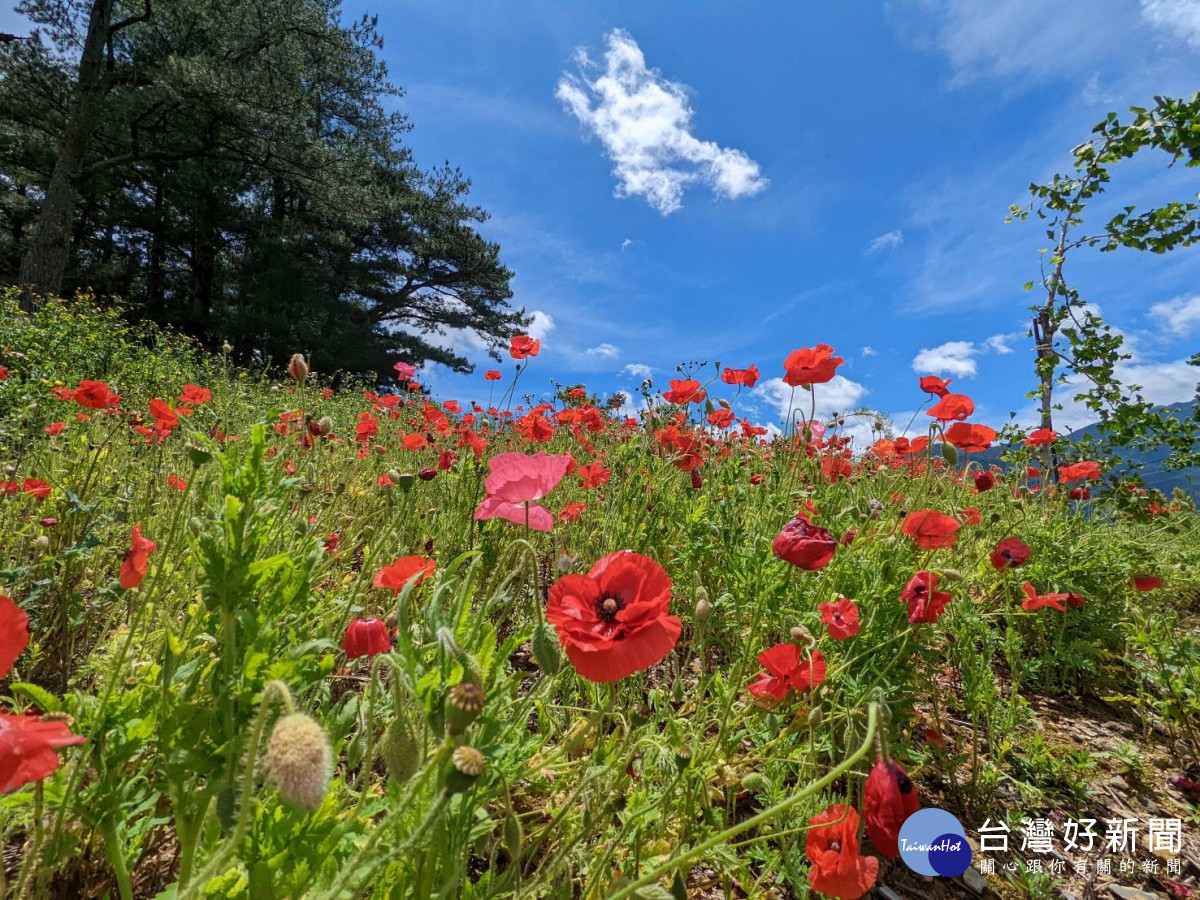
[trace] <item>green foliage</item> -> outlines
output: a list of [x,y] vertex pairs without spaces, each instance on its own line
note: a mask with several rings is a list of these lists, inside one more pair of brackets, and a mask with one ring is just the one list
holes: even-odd
[[422,172],[401,141],[409,122],[386,108],[400,92],[375,54],[382,43],[371,16],[342,25],[340,5],[332,0],[283,0],[115,3],[110,31],[102,46],[105,72],[91,93],[86,113],[72,102],[85,39],[94,27],[85,5],[59,0],[27,0],[19,7],[37,26],[34,40],[0,45],[0,212],[0,279],[16,282],[23,258],[59,251],[36,244],[37,228],[50,213],[49,191],[54,172],[65,165],[64,143],[78,126],[86,148],[64,202],[73,220],[64,290],[87,288],[104,298],[123,297],[127,314],[184,329],[215,349],[228,340],[238,362],[269,358],[279,364],[300,349],[323,371],[386,372],[398,355],[466,368],[466,360],[439,340],[441,328],[472,329],[491,347],[506,341],[527,319],[509,306],[511,273],[499,260],[499,248],[475,230],[488,216],[468,201],[469,180],[452,166]]

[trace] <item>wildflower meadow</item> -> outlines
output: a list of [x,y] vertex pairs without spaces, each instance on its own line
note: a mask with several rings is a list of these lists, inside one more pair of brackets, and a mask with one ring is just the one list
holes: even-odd
[[[0,895],[11,897],[413,897],[700,898],[733,897],[994,896],[1096,896],[1097,870],[1053,870],[1033,824],[1088,820],[1096,833],[1090,859],[1112,857],[1108,883],[1191,897],[1200,793],[1200,524],[1189,500],[1124,486],[1049,430],[1019,431],[978,420],[970,394],[940,377],[912,377],[913,435],[850,448],[847,418],[810,412],[844,360],[810,322],[786,358],[694,364],[661,386],[645,382],[640,404],[596,395],[585,383],[535,388],[541,342],[515,336],[502,364],[477,375],[487,405],[432,394],[408,361],[386,380],[315,370],[307,356],[243,363],[79,298],[22,311],[12,291],[0,312]],[[977,862],[966,878],[923,880],[900,860],[900,827],[926,806],[946,810],[962,822]],[[739,400],[767,373],[795,393],[787,428],[770,434],[743,415]],[[1147,851],[1147,827],[1176,821],[1183,847]],[[1142,821],[1132,843],[1109,840],[1110,819]],[[976,461],[991,447],[1005,449],[1001,465]],[[1009,835],[1004,851],[985,840],[1000,827]]]

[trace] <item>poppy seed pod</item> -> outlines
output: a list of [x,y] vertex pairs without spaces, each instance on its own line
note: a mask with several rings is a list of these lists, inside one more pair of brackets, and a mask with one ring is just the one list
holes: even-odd
[[447,728],[451,734],[462,734],[466,729],[478,716],[484,705],[486,698],[485,692],[478,684],[471,682],[463,682],[451,688],[446,698],[445,713]]
[[287,371],[290,377],[298,383],[302,384],[306,381],[310,371],[308,363],[302,354],[297,353],[292,355],[287,367]]
[[307,714],[293,713],[280,719],[273,729],[266,752],[266,770],[268,779],[277,789],[284,800],[311,812],[320,806],[327,792],[332,768],[332,755],[327,735],[320,725]]
[[445,791],[451,794],[463,792],[472,785],[479,776],[483,774],[486,764],[483,755],[475,748],[468,745],[464,745],[455,749],[452,755],[451,764],[448,768],[445,783]]

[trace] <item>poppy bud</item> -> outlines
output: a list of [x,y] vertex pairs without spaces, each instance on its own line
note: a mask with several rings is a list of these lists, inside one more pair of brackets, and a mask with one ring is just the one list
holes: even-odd
[[421,470],[417,473],[417,477],[426,482],[430,481],[437,477],[438,471],[433,468],[426,468]]
[[691,484],[694,490],[702,488],[703,483],[700,471],[698,468],[693,468],[691,472]]
[[317,422],[317,427],[319,432],[322,436],[326,436],[332,432],[333,428],[333,421],[331,417],[327,416],[322,416]]
[[448,768],[445,780],[445,791],[450,794],[459,793],[469,788],[484,771],[486,763],[482,753],[475,748],[468,745],[464,745],[455,749],[452,755],[451,764]]
[[519,860],[524,844],[524,834],[519,818],[510,810],[505,820],[503,833],[505,849],[511,861],[515,862]]
[[297,353],[292,355],[287,367],[288,374],[298,383],[302,384],[306,381],[309,374],[309,365],[302,354]]
[[223,354],[228,355],[233,352],[233,348],[227,340],[223,342],[221,349]]
[[273,729],[266,752],[266,770],[268,779],[276,788],[284,800],[311,812],[319,808],[327,792],[332,769],[332,755],[327,735],[318,723],[306,714],[295,713],[281,718]]
[[948,443],[943,443],[941,447],[941,453],[946,463],[952,466],[956,466],[958,461],[958,456],[957,451],[953,445]]
[[40,556],[49,549],[50,543],[48,536],[44,535],[40,535],[35,539],[33,547],[35,556]]
[[389,480],[394,484],[398,484],[401,478],[401,474],[395,469],[390,469],[392,470],[388,470],[386,474]]
[[447,696],[445,706],[445,720],[449,732],[454,735],[462,734],[466,729],[478,716],[486,700],[485,692],[478,684],[471,682],[463,682],[451,688]]
[[823,712],[822,708],[818,706],[813,708],[809,713],[807,719],[808,728],[814,729],[819,728],[823,722]]
[[55,527],[58,523],[57,518],[51,517],[47,517],[40,520],[40,525],[45,528],[50,528]]
[[533,657],[539,668],[548,675],[553,676],[560,670],[562,664],[561,649],[554,626],[544,622],[535,627],[531,642]]
[[801,641],[805,643],[809,646],[813,646],[816,642],[810,631],[804,625],[798,625],[790,628],[790,634],[793,639],[797,641]]
[[961,581],[963,577],[962,573],[958,570],[950,568],[947,568],[942,571],[943,578],[948,581]]
[[406,782],[416,773],[420,763],[420,748],[418,738],[405,718],[397,718],[386,729],[382,741],[380,751],[390,778],[400,783]]
[[707,590],[701,586],[696,590],[696,600],[694,610],[694,614],[697,621],[704,622],[708,620],[711,614],[712,607]]
[[4,467],[4,471],[5,475],[10,477],[16,474],[16,468],[13,464],[9,464]]

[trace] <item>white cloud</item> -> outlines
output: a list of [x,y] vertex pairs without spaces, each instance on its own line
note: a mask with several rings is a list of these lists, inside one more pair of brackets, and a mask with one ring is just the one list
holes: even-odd
[[619,374],[642,379],[650,378],[653,373],[653,369],[648,365],[637,363],[632,363],[625,366]]
[[559,81],[555,95],[586,129],[600,140],[614,167],[617,197],[640,197],[665,216],[681,208],[684,189],[695,183],[706,183],[717,196],[733,199],[754,195],[768,186],[758,164],[742,151],[699,140],[691,132],[692,111],[686,85],[666,79],[659,71],[647,67],[641,48],[627,32],[616,28],[607,34],[603,68],[581,49],[576,52],[579,75],[567,73]]
[[922,348],[912,361],[913,371],[919,374],[949,374],[964,378],[973,377],[977,372],[975,357],[980,350],[970,341],[951,341],[932,348]]
[[1190,297],[1182,296],[1166,301],[1154,304],[1150,309],[1150,315],[1158,320],[1175,335],[1185,336],[1200,324],[1200,293]]
[[844,413],[861,405],[860,401],[869,391],[865,386],[837,374],[829,383],[814,385],[813,395],[802,388],[794,388],[779,378],[768,379],[753,389],[753,394],[776,407],[779,419],[785,421],[799,410],[804,417],[809,415],[815,394],[815,414],[818,419],[827,419],[838,413]]
[[534,310],[530,313],[532,321],[528,328],[526,333],[531,337],[538,340],[544,340],[555,328],[555,322],[551,315],[541,310]]
[[1200,0],[1140,0],[1141,14],[1143,19],[1153,26],[1179,40],[1200,48]]
[[[948,58],[955,73],[951,83],[957,87],[983,76],[1002,80],[1009,86],[1035,78],[1061,78],[1111,62],[1111,54],[1125,50],[1142,23],[1133,4],[1127,0],[1058,0],[1051,16],[1043,0],[1008,0],[1004,3],[982,4],[974,0],[918,0],[894,4],[895,26],[911,34],[919,44],[935,47]],[[1164,5],[1183,5],[1184,0],[1145,0]]]
[[870,241],[865,250],[866,255],[873,255],[882,251],[894,249],[903,244],[904,238],[903,231],[898,229],[879,236]]
[[863,346],[860,351],[861,355],[864,357],[872,357],[877,355],[877,351],[873,348],[869,346]]
[[585,350],[586,355],[590,357],[604,359],[614,359],[618,357],[620,353],[619,348],[609,343],[605,342]]
[[621,250],[623,251],[627,249],[634,244],[633,239],[625,238],[621,244]]
[[988,338],[983,344],[983,348],[1000,355],[1006,355],[1015,352],[1008,342],[1014,339],[1018,335],[1008,334],[997,334]]

